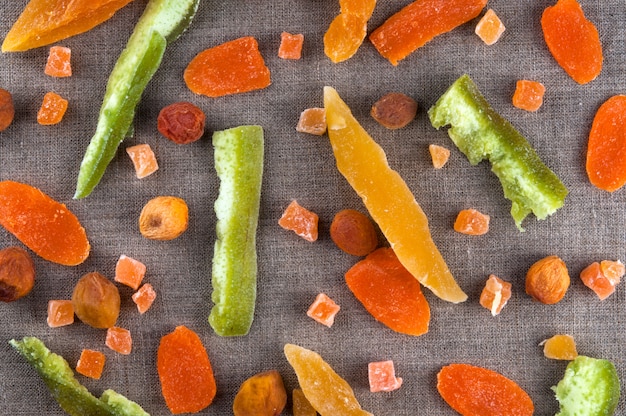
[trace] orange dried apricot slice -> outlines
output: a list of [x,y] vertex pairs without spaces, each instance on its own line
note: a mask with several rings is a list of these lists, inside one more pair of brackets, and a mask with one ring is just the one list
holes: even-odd
[[449,159],[451,153],[450,150],[442,146],[437,145],[433,144],[429,144],[429,152],[431,156],[432,161],[434,169],[441,169],[446,164]]
[[580,84],[585,84],[596,78],[600,73],[602,69],[603,56],[602,47],[598,31],[593,23],[586,18],[580,4],[575,0],[558,0],[554,6],[547,7],[542,14],[541,22],[544,38],[549,50],[557,62],[566,72],[570,77]]
[[297,201],[293,200],[285,210],[278,223],[284,229],[293,231],[298,235],[308,241],[313,242],[317,240],[318,236],[318,224],[319,218],[317,214],[299,205]]
[[278,56],[283,59],[294,60],[298,60],[301,58],[301,54],[304,40],[304,34],[291,34],[287,32],[281,32],[281,41],[278,52]]
[[71,49],[63,46],[52,46],[49,51],[49,54],[44,72],[47,75],[54,77],[68,77],[72,75],[71,60]]
[[511,297],[511,290],[512,286],[511,283],[507,282],[492,274],[488,278],[479,300],[480,305],[489,310],[493,316],[498,315]]
[[532,112],[537,111],[543,103],[543,97],[545,93],[545,86],[540,82],[529,80],[518,80],[516,83],[516,88],[512,98],[512,104],[517,108]]
[[84,229],[74,214],[68,210],[65,205],[54,200],[40,190],[29,185],[13,181],[0,181],[0,224],[19,239],[23,243],[41,257],[47,260],[64,265],[77,265],[81,263],[88,257],[90,250],[90,245]]
[[333,325],[336,314],[339,312],[340,308],[335,302],[324,293],[319,293],[316,298],[307,311],[307,316],[324,325],[330,327]]
[[106,356],[102,352],[88,349],[83,349],[75,368],[77,372],[87,377],[95,379],[100,379],[103,371],[106,360]]
[[467,364],[451,364],[442,368],[437,376],[437,389],[444,400],[455,410],[465,416],[533,416],[534,406],[530,397],[518,384],[495,371]]
[[31,0],[26,6],[23,11],[6,36],[2,45],[2,52],[17,51],[23,51],[53,43],[58,41],[87,31],[112,17],[114,13],[133,0]]
[[184,72],[184,82],[193,93],[214,97],[247,92],[265,88],[271,84],[269,68],[266,66],[258,47],[258,43],[255,38],[249,36],[236,39],[202,51],[191,60]]
[[489,229],[489,223],[490,219],[489,215],[484,214],[474,209],[466,209],[460,211],[458,214],[454,224],[454,230],[460,233],[468,235],[482,235],[487,233]]
[[475,32],[486,45],[492,45],[498,41],[505,30],[505,26],[495,12],[490,8],[479,21],[475,29]]
[[542,342],[544,355],[546,358],[558,360],[574,360],[578,355],[575,341],[572,336],[565,334],[558,334]]

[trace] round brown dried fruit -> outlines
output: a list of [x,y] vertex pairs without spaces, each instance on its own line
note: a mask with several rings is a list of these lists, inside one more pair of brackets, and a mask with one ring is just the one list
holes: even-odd
[[158,115],[157,126],[159,132],[172,141],[178,144],[186,144],[196,141],[201,138],[204,132],[205,120],[205,114],[200,108],[189,102],[177,102],[163,108]]
[[567,268],[563,260],[556,256],[552,255],[541,259],[531,266],[526,275],[526,293],[535,299],[545,304],[554,304],[560,301],[566,293],[570,284],[570,279]]
[[149,201],[142,209],[139,220],[139,228],[142,235],[148,239],[161,240],[171,240],[176,238],[182,234],[188,227],[188,207],[186,203],[183,199],[172,196],[159,196]]
[[31,291],[34,285],[35,277],[35,273],[34,264],[29,254],[24,250],[18,247],[8,247],[0,251],[0,301],[7,302],[11,302],[23,297]]
[[388,129],[398,129],[403,127],[410,123],[416,116],[418,105],[416,101],[402,93],[393,92],[385,95],[374,104],[371,110],[371,115],[375,120]]
[[13,122],[15,112],[14,107],[12,96],[7,90],[0,88],[0,131],[4,130]]
[[116,285],[98,272],[91,272],[82,277],[75,286],[72,296],[72,303],[76,315],[82,322],[96,328],[109,328],[115,325],[120,311],[120,305],[121,301],[119,291]]
[[358,211],[350,209],[340,211],[336,214],[331,224],[330,231],[331,238],[340,249],[349,254],[357,256],[365,256],[375,250],[378,245],[378,238],[376,230],[372,221],[365,215]]

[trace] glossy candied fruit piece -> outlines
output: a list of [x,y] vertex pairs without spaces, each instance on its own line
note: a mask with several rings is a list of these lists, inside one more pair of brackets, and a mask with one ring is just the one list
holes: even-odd
[[492,45],[498,41],[506,29],[499,17],[492,9],[488,9],[487,11],[479,21],[475,28],[475,32],[486,45]]
[[88,349],[83,349],[75,368],[77,372],[87,377],[95,379],[100,379],[103,372],[106,360],[106,356],[102,352]]
[[540,82],[529,80],[518,80],[516,83],[516,87],[512,99],[512,104],[517,108],[532,112],[537,111],[542,105],[545,92],[545,86]]
[[307,311],[307,316],[324,325],[330,328],[334,323],[335,315],[340,311],[340,306],[336,304],[333,300],[324,293],[319,293],[316,298]]
[[15,114],[15,109],[13,100],[12,95],[7,89],[0,88],[0,132],[3,131],[9,127],[13,121]]
[[146,266],[140,261],[122,254],[116,264],[114,280],[136,290],[138,289],[146,273]]
[[278,57],[283,59],[294,60],[298,60],[301,58],[301,54],[304,40],[304,34],[293,34],[286,32],[281,32],[281,41],[278,52]]
[[307,108],[300,115],[298,123],[296,127],[296,131],[320,136],[326,133],[327,127],[325,110],[322,108]]
[[429,144],[429,152],[431,156],[432,161],[434,169],[439,169],[443,168],[448,161],[451,153],[450,150],[445,147],[439,145],[433,144]]
[[545,340],[540,343],[543,347],[543,353],[546,358],[558,360],[574,360],[578,355],[575,339],[570,335],[564,334],[557,334],[550,338]]
[[296,200],[292,200],[292,201],[285,210],[278,223],[282,228],[293,231],[299,236],[310,242],[316,241],[318,237],[318,226],[319,218],[317,214],[301,206]]
[[489,275],[488,279],[481,293],[480,299],[479,301],[480,305],[489,310],[493,316],[498,315],[502,310],[510,298],[512,290],[512,284],[503,280],[493,274]]
[[313,407],[306,397],[303,392],[301,388],[297,388],[292,391],[292,410],[293,416],[317,416],[317,411]]
[[49,51],[47,62],[44,71],[45,74],[53,77],[69,77],[72,75],[71,58],[71,48],[60,46],[52,46]]
[[124,355],[129,355],[132,350],[132,337],[130,331],[127,329],[119,327],[111,327],[107,329],[105,345],[112,350]]
[[615,292],[616,285],[620,282],[621,278],[624,274],[624,266],[620,261],[614,262],[605,260],[599,263],[594,262],[581,271],[580,278],[587,287],[594,291],[600,300],[604,300],[605,299]]
[[396,390],[400,388],[402,384],[402,378],[396,377],[395,372],[394,363],[390,359],[385,361],[375,362],[370,362],[368,365],[368,377],[371,392],[379,392],[384,391],[386,392]]
[[126,148],[126,151],[133,163],[135,171],[136,177],[140,179],[144,178],[156,172],[159,168],[155,154],[149,144],[138,144]]
[[357,15],[353,14],[341,13],[334,18],[324,35],[324,52],[332,62],[337,63],[344,61],[352,57],[356,53],[366,36],[367,32],[367,20]]
[[459,212],[454,224],[454,230],[460,233],[468,235],[485,235],[489,230],[489,226],[490,216],[482,213],[475,209],[464,209]]
[[62,121],[68,107],[68,101],[61,96],[53,92],[49,92],[44,95],[42,103],[37,115],[37,120],[40,125],[55,125]]
[[136,292],[132,296],[133,301],[136,305],[140,314],[144,314],[152,305],[155,300],[157,295],[151,284],[146,283]]
[[74,310],[73,305],[71,300],[49,300],[48,304],[47,313],[47,323],[49,327],[59,327],[74,324]]
[[236,395],[233,404],[233,410],[234,416],[279,416],[287,404],[287,395],[282,378],[277,370],[270,370],[254,375],[243,382]]

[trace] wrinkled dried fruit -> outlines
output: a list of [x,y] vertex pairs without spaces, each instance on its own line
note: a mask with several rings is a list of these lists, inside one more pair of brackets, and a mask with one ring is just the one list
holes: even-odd
[[546,304],[554,304],[560,301],[565,295],[570,284],[570,279],[566,265],[559,257],[553,255],[544,258],[534,263],[528,271],[526,277],[526,293],[540,302]]
[[393,92],[385,95],[378,100],[373,106],[370,113],[375,120],[388,129],[398,129],[403,127],[410,123],[415,117],[417,113],[418,105],[416,101],[410,97],[401,93]]
[[186,144],[194,142],[200,139],[204,133],[205,121],[205,114],[200,108],[193,104],[188,102],[176,102],[165,107],[160,111],[157,121],[157,128],[161,134],[170,140],[178,144]]
[[560,360],[574,360],[578,355],[575,341],[572,336],[565,334],[558,334],[548,339],[539,344],[543,346],[543,351],[546,358]]
[[91,272],[82,277],[75,286],[72,296],[72,303],[77,317],[84,323],[96,328],[108,328],[114,326],[119,315],[121,301],[119,292],[115,284],[97,272]]
[[8,247],[0,251],[0,301],[7,302],[12,302],[30,293],[34,285],[35,279],[35,273],[34,264],[29,254],[24,250],[18,247]]
[[159,240],[171,240],[176,238],[182,234],[188,228],[188,207],[186,203],[183,199],[172,196],[159,196],[149,201],[142,209],[139,220],[139,228],[142,235],[148,239]]
[[12,122],[14,118],[15,112],[14,105],[11,93],[4,89],[0,88],[0,131],[5,130]]
[[244,381],[235,397],[233,405],[233,411],[235,416],[278,416],[286,406],[287,396],[282,378],[276,370],[271,370],[253,376],[245,381]]
[[75,368],[76,372],[88,377],[95,379],[100,379],[103,371],[106,360],[106,356],[102,352],[88,349],[83,349]]
[[37,115],[37,120],[40,125],[51,125],[58,124],[63,118],[68,106],[68,101],[59,95],[53,92],[49,92],[44,95],[42,104]]
[[339,211],[335,216],[330,227],[330,235],[332,240],[340,249],[349,254],[357,256],[365,256],[375,250],[378,245],[378,238],[376,230],[372,221],[365,215],[358,211],[350,209]]

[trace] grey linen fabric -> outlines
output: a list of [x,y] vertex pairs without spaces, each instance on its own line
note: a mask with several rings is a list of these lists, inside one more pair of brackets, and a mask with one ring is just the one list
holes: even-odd
[[[602,303],[579,279],[579,272],[592,261],[625,259],[626,190],[608,193],[591,186],[585,172],[586,139],[596,110],[607,98],[626,90],[626,11],[622,0],[581,0],[582,8],[599,29],[605,58],[602,74],[588,85],[577,85],[556,63],[545,46],[540,25],[541,12],[554,1],[489,1],[508,29],[497,43],[488,47],[473,33],[478,18],[435,39],[393,67],[366,41],[350,60],[334,65],[323,53],[322,36],[339,9],[337,0],[203,1],[191,28],[167,49],[162,65],[144,93],[135,122],[135,136],[124,142],[92,195],[83,200],[72,200],[78,167],[93,132],[108,75],[147,1],[136,0],[94,30],[57,43],[72,48],[73,77],[58,80],[43,73],[49,47],[0,55],[0,87],[12,92],[17,110],[14,124],[0,134],[0,180],[16,180],[36,186],[71,209],[84,225],[92,245],[91,256],[81,265],[67,268],[34,256],[38,278],[32,294],[16,303],[0,304],[0,413],[14,415],[63,415],[38,376],[7,343],[9,339],[36,335],[74,367],[83,348],[103,351],[108,359],[100,381],[77,376],[96,396],[109,387],[137,402],[153,415],[170,414],[162,397],[155,363],[160,337],[183,324],[200,334],[212,362],[219,390],[213,404],[201,414],[222,415],[231,413],[233,399],[242,381],[256,373],[277,368],[289,393],[299,384],[282,351],[287,342],[317,351],[350,383],[363,408],[377,415],[455,415],[436,391],[436,375],[441,367],[456,361],[490,368],[516,381],[534,400],[537,415],[552,415],[559,410],[551,388],[561,378],[567,363],[545,359],[539,343],[557,333],[573,334],[581,354],[613,360],[623,380],[625,375],[624,284]],[[429,218],[432,236],[469,300],[457,306],[443,301],[424,288],[432,313],[429,333],[419,337],[398,334],[374,320],[348,290],[342,274],[360,259],[337,250],[328,233],[334,213],[348,207],[366,212],[362,202],[336,169],[328,138],[300,134],[294,130],[302,109],[322,106],[322,86],[334,86],[364,127],[386,151],[390,165],[402,175]],[[211,262],[216,222],[213,205],[220,186],[214,170],[211,132],[245,124],[260,124],[265,130],[266,158],[258,236],[259,278],[257,308],[251,332],[246,337],[220,338],[206,322],[211,306]],[[545,163],[558,174],[570,191],[564,207],[544,222],[529,216],[522,234],[515,227],[497,179],[485,163],[472,167],[445,134],[430,127],[426,111],[447,88],[463,72],[472,77],[490,103],[527,137]],[[112,279],[117,259],[122,253],[146,263],[146,279],[159,294],[148,313],[140,316],[131,299],[132,289],[120,285],[122,309],[118,323],[133,334],[133,352],[126,357],[105,347],[105,332],[78,322],[63,328],[48,328],[46,321],[48,299],[69,299],[75,282],[87,272],[98,271]],[[187,63],[201,50],[243,36],[255,36],[272,75],[272,85],[263,90],[214,99],[192,94],[181,78]],[[166,242],[146,240],[139,234],[137,222],[142,205],[157,195],[176,195],[186,200],[190,209],[189,229],[178,239]],[[562,302],[549,306],[534,302],[524,291],[525,273],[532,263],[554,253],[567,263],[573,284]],[[166,140],[155,128],[160,108],[183,99],[198,105],[207,113],[207,132],[199,142],[182,146]],[[404,129],[389,131],[368,115],[373,102],[389,91],[403,92],[419,101],[417,118]],[[286,206],[294,199],[320,216],[320,239],[311,244],[276,224]],[[477,303],[487,277],[493,273],[513,284],[513,297],[496,318]],[[369,393],[367,363],[392,359],[404,384],[391,393]],[[517,79],[534,79],[546,85],[545,104],[534,114],[512,107],[511,99]],[[472,237],[456,233],[452,227],[457,212],[471,207],[491,215],[491,229],[486,236]],[[138,181],[124,147],[147,142],[154,149],[160,168],[154,175]],[[36,115],[45,92],[55,91],[70,101],[64,121],[54,126],[38,126]],[[306,317],[306,310],[321,291],[342,306],[331,329]],[[305,34],[302,60],[288,61],[277,57],[281,31]],[[4,1],[0,6],[0,34],[4,37],[27,1]],[[410,1],[379,1],[367,28],[369,32]],[[442,170],[434,170],[427,149],[432,142],[452,149],[451,159]],[[0,248],[22,243],[1,229]],[[622,400],[617,414],[626,414]],[[291,398],[284,414],[291,414]]]

